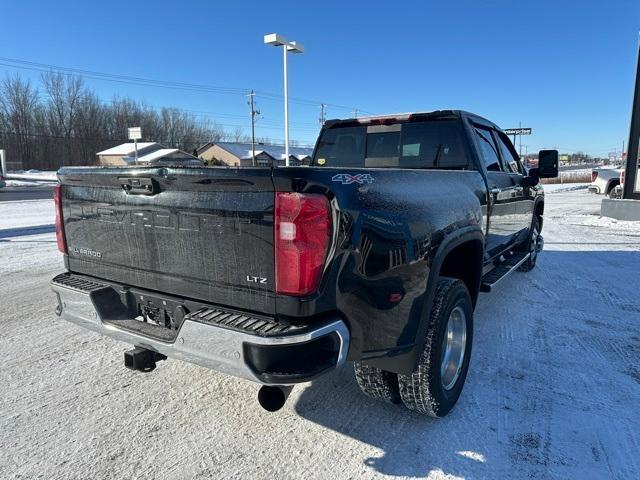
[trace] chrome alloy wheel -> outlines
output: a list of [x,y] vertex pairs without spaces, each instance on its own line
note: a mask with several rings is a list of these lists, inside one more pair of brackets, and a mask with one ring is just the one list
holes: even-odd
[[459,305],[451,311],[447,324],[442,346],[441,379],[444,390],[451,390],[454,386],[459,376],[465,357],[467,329],[466,316],[464,311]]
[[534,227],[531,235],[530,246],[529,250],[532,262],[535,262],[537,255],[542,249],[543,242],[542,237],[539,232],[537,227]]

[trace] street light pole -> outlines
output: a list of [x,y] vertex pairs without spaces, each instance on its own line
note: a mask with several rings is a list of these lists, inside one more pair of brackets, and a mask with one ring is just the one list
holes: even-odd
[[277,46],[283,46],[284,88],[284,112],[285,134],[285,165],[289,167],[289,136],[288,113],[288,83],[287,60],[287,53],[303,53],[303,46],[294,42],[290,42],[280,35],[273,33],[264,36],[264,43],[268,45]]
[[287,61],[288,45],[283,43],[283,54],[284,76],[284,113],[285,135],[285,166],[289,167],[289,136],[288,113],[288,82]]

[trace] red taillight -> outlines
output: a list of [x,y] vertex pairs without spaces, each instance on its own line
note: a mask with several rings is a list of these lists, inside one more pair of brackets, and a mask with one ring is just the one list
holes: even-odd
[[598,172],[596,171],[592,171],[591,174],[591,180],[592,184],[596,180],[598,176]]
[[620,185],[623,185],[625,180],[625,170],[622,170],[620,173],[620,179],[619,181]]
[[57,244],[59,251],[66,254],[67,252],[67,248],[66,239],[64,231],[63,217],[62,206],[62,186],[59,184],[54,187],[54,192],[53,196],[55,205],[55,227]]
[[309,295],[317,290],[321,276],[331,236],[331,219],[328,199],[324,195],[276,192],[275,197],[274,229],[275,267],[275,285],[276,293],[297,296]]

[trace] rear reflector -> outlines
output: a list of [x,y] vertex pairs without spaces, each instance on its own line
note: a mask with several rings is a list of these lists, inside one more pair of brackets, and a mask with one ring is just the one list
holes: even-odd
[[619,182],[622,186],[624,184],[625,180],[625,170],[622,170],[620,173]]
[[55,227],[57,244],[59,251],[66,254],[67,252],[67,248],[66,239],[64,231],[63,217],[62,206],[62,185],[58,184],[54,187],[53,195],[55,206]]
[[295,296],[305,296],[315,292],[318,288],[329,244],[331,233],[331,220],[329,202],[325,196],[317,194],[308,194],[276,192],[275,197],[274,228],[275,266],[276,278],[275,285],[276,293]]
[[598,172],[596,171],[592,171],[591,174],[591,180],[592,184],[596,180],[598,176]]

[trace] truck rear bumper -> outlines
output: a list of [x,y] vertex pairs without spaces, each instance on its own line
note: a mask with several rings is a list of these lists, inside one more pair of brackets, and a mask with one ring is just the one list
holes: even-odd
[[308,326],[296,327],[279,323],[272,319],[256,318],[211,306],[201,308],[186,315],[177,331],[150,325],[135,318],[131,311],[122,300],[123,291],[109,284],[84,276],[67,273],[59,275],[52,280],[51,285],[58,298],[57,315],[68,321],[110,337],[174,358],[197,364],[211,369],[264,384],[283,385],[305,382],[324,374],[345,362],[349,346],[349,332],[345,323],[338,317]]

